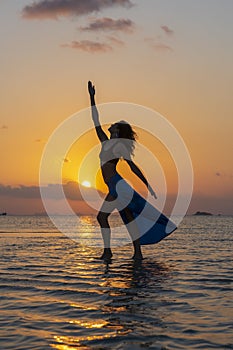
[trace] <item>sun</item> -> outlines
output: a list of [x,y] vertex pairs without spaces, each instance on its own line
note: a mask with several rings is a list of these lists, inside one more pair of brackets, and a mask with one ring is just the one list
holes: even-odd
[[88,181],[86,180],[81,183],[83,185],[81,186],[87,187],[91,187],[91,183]]

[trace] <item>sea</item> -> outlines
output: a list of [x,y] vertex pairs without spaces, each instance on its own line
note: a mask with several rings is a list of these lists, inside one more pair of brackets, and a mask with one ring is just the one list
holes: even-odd
[[95,217],[89,216],[77,217],[77,231],[85,233],[93,244],[84,243],[69,237],[58,230],[47,216],[0,216],[0,240],[1,244],[0,263],[0,350],[44,350],[49,349],[66,350],[113,349],[117,350],[158,349],[162,350],[173,349],[233,349],[233,266],[232,262],[233,230],[233,216],[186,216],[176,231],[158,244],[142,247],[144,260],[136,262],[132,260],[132,245],[122,224],[117,216],[111,219],[113,228],[118,234],[119,245],[114,244],[112,261],[105,262],[97,258],[102,254],[102,247],[94,242],[102,237]]

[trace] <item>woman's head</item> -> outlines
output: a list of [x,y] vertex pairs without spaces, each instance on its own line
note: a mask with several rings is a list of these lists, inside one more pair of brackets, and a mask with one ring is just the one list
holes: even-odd
[[109,130],[111,134],[113,137],[117,137],[122,139],[126,139],[125,142],[122,140],[125,144],[126,146],[130,148],[130,153],[133,154],[133,151],[135,147],[134,142],[136,141],[136,137],[137,137],[136,133],[132,128],[130,124],[123,120],[120,121],[115,123],[110,126]]
[[116,123],[119,129],[119,137],[131,140],[136,141],[136,132],[132,129],[131,125],[123,120],[120,121]]

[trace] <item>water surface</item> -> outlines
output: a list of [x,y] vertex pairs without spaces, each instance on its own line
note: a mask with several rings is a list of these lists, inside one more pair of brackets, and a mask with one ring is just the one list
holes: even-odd
[[[0,348],[17,350],[48,349],[70,350],[77,349],[215,349],[233,349],[233,304],[232,279],[233,275],[232,256],[232,237],[233,217],[186,217],[177,231],[157,245],[142,247],[145,258],[141,263],[135,263],[131,260],[132,248],[130,244],[113,248],[114,256],[111,263],[107,264],[97,259],[101,252],[100,248],[81,245],[58,232],[46,217],[10,217],[0,217],[0,239],[1,245],[0,268],[1,277],[0,282],[1,293],[0,318]],[[94,231],[99,234],[95,219],[88,217],[79,219],[78,228],[84,232]]]

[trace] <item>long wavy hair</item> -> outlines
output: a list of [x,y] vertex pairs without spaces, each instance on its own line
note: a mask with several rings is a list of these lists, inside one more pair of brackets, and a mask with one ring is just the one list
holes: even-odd
[[[125,142],[125,146],[128,148],[129,148],[131,156],[132,155],[134,155],[135,144],[137,136],[136,132],[133,130],[130,124],[123,120],[120,121],[116,123],[119,129],[119,138],[126,139]],[[130,141],[130,142],[128,141],[129,139]],[[122,140],[123,141],[124,143],[124,140]]]

